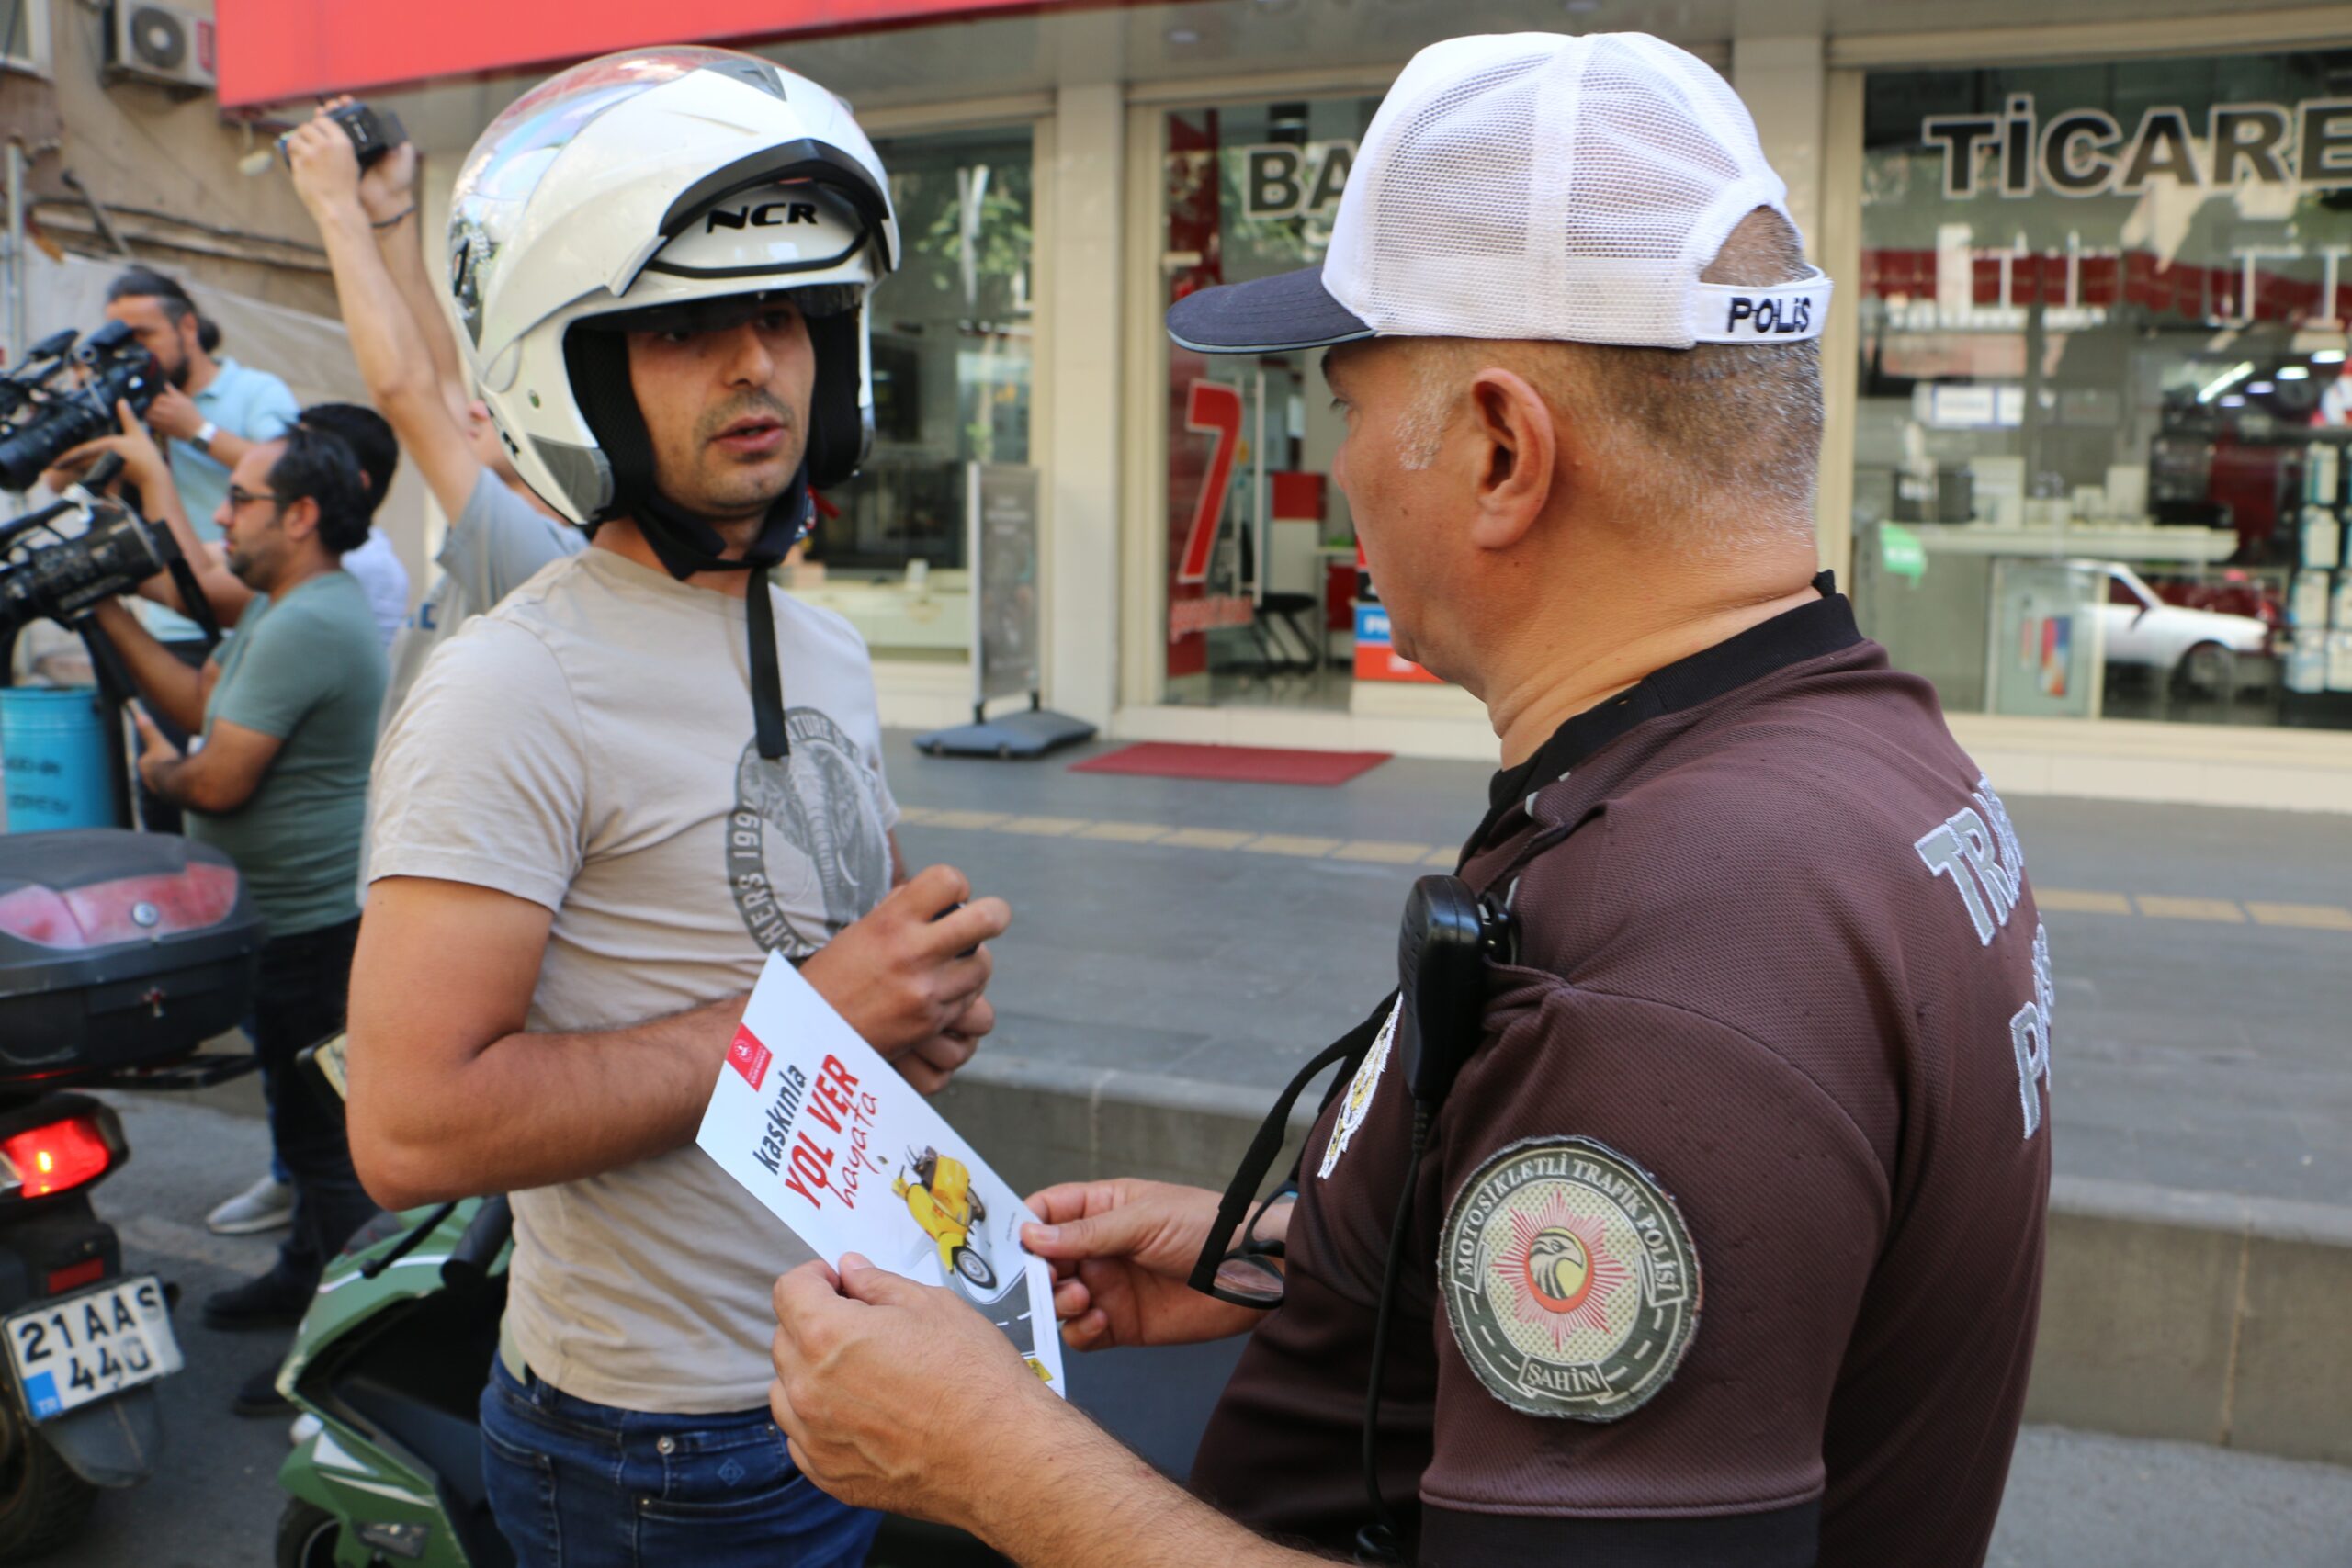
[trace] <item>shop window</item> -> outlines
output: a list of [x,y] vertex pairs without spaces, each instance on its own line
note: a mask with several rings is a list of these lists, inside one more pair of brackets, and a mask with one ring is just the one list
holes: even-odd
[[2344,374],[2352,289],[2352,113],[2338,94],[2352,51],[1872,75],[1867,85],[1854,518],[1856,600],[1865,626],[1904,666],[1930,676],[1951,709],[2202,722],[2352,727],[2352,583],[2342,546],[2352,386]]
[[[1347,707],[1351,633],[1358,609],[1354,541],[1343,498],[1329,481],[1330,460],[1345,433],[1311,353],[1204,356],[1171,345],[1169,352],[1165,701]],[[1380,100],[1345,98],[1182,109],[1165,116],[1162,218],[1162,307],[1200,288],[1266,276],[1321,263],[1357,144]]]
[[1033,343],[1033,135],[1023,128],[877,141],[876,150],[890,175],[903,254],[900,268],[875,293],[871,324],[876,432],[872,453],[855,479],[820,497],[819,527],[790,578],[795,594],[844,614],[878,656],[954,660],[969,657],[971,603],[967,557],[965,465],[971,461],[1018,464],[1029,462]]

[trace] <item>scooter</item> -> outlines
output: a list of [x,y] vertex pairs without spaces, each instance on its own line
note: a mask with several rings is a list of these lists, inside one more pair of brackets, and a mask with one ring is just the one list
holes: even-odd
[[132,1486],[151,1473],[161,1439],[154,1384],[183,1366],[170,1315],[178,1288],[150,1275],[125,1274],[117,1231],[92,1210],[91,1191],[130,1156],[119,1116],[78,1088],[191,1089],[251,1070],[252,1059],[189,1058],[205,1041],[233,1029],[248,1010],[263,930],[239,873],[224,855],[175,837],[91,829],[0,837],[0,1562],[36,1556],[65,1543],[87,1518],[100,1489]]
[[910,1152],[907,1167],[894,1179],[892,1191],[908,1204],[911,1217],[935,1245],[943,1269],[985,1292],[996,1292],[999,1281],[986,1250],[985,1205],[979,1195],[970,1190],[970,1172],[963,1162],[928,1148]]
[[366,1568],[398,1562],[434,1568],[510,1568],[515,1560],[492,1517],[484,1486],[478,1406],[494,1357],[504,1303],[512,1217],[505,1197],[469,1200],[379,1218],[360,1233],[328,1268],[279,1375],[277,1388],[298,1408],[293,1444],[277,1478],[288,1496],[276,1537],[277,1568]]

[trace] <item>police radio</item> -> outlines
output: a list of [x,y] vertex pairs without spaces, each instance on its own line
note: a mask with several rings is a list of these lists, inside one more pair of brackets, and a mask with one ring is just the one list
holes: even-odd
[[1402,1535],[1381,1491],[1377,1465],[1377,1425],[1396,1284],[1419,1167],[1438,1110],[1467,1060],[1483,1040],[1487,964],[1516,961],[1517,928],[1507,905],[1477,893],[1459,876],[1439,874],[1418,878],[1406,905],[1398,939],[1399,1002],[1398,1045],[1413,1111],[1410,1147],[1385,1258],[1367,1385],[1362,1439],[1363,1475],[1373,1518],[1358,1532],[1354,1559],[1361,1564],[1388,1564],[1402,1562]]

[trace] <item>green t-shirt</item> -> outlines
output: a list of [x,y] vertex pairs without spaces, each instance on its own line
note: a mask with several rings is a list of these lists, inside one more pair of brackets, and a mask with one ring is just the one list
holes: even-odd
[[280,739],[284,743],[251,799],[232,813],[187,813],[187,835],[229,853],[244,875],[273,938],[338,924],[357,915],[356,877],[377,721],[388,677],[386,658],[364,588],[338,569],[309,580],[281,595],[255,599],[214,656],[221,671],[206,708],[206,730],[223,719]]

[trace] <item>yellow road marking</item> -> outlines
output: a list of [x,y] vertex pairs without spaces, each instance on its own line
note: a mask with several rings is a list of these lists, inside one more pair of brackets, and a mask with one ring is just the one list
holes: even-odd
[[2037,908],[2042,910],[2099,913],[2130,916],[2133,911],[2130,899],[2120,893],[2040,887],[2035,886],[2031,890]]
[[[1453,867],[1459,852],[1454,848],[1387,840],[1350,840],[1310,835],[1267,833],[1213,828],[1175,828],[1162,824],[902,806],[901,822],[939,828],[1214,851],[1230,851],[1366,863]],[[2267,927],[2352,932],[2352,909],[2339,905],[2247,900],[2181,896],[2133,895],[2100,890],[2035,887],[2036,905],[2044,911],[2116,915],[2230,924],[2256,923]]]
[[1431,851],[1431,847],[1425,844],[1369,840],[1353,840],[1341,845],[1331,858],[1343,861],[1399,864],[1412,864],[1421,862]]
[[944,828],[962,829],[979,829],[996,827],[1010,819],[1006,813],[967,810],[944,810],[935,812],[929,818],[929,825]]
[[2352,910],[2340,906],[2296,903],[2261,902],[2247,900],[2245,907],[2256,922],[2263,925],[2352,931]]
[[1019,818],[998,825],[997,831],[1040,836],[1069,836],[1091,825],[1088,819],[1038,816]]
[[1223,850],[1236,849],[1254,836],[1250,833],[1216,829],[1192,828],[1176,830],[1159,841],[1163,846]]
[[2140,913],[2146,917],[2227,923],[2245,923],[2245,917],[2234,901],[2210,897],[2141,895],[2135,897]]
[[1147,843],[1161,840],[1173,831],[1168,826],[1150,823],[1105,821],[1095,823],[1080,830],[1075,836],[1081,839],[1126,843]]
[[1337,839],[1282,834],[1268,834],[1256,837],[1241,847],[1250,852],[1276,854],[1305,858],[1321,858],[1329,854],[1342,842]]

